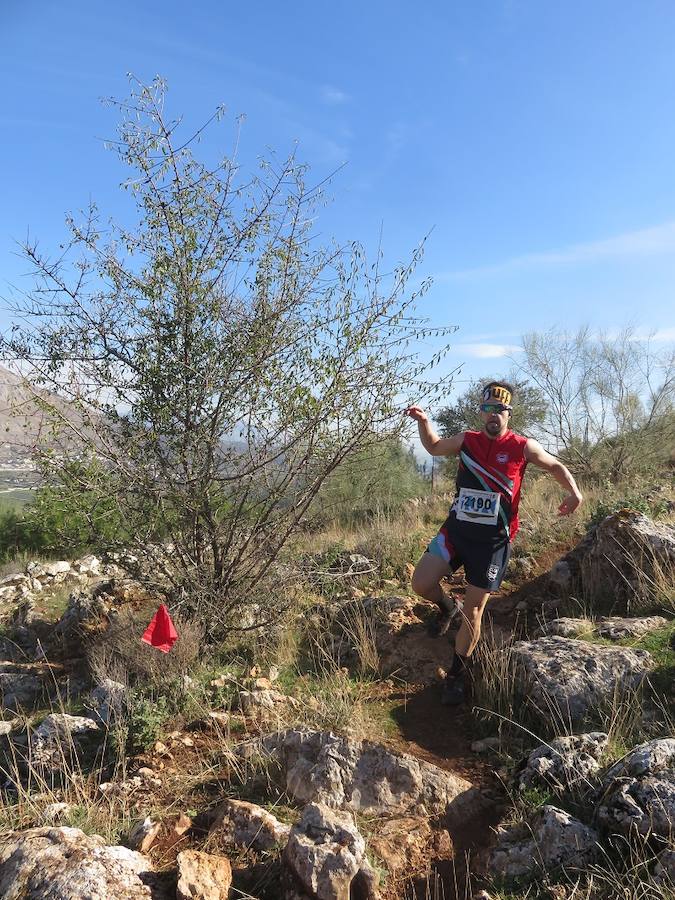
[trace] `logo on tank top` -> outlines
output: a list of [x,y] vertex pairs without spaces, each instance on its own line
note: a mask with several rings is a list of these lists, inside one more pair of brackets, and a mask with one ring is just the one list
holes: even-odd
[[509,458],[508,454],[503,452],[496,454],[496,461],[501,464],[508,462]]

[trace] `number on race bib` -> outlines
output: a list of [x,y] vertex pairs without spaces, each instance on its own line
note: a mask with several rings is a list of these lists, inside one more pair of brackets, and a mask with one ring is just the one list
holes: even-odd
[[455,506],[458,521],[469,521],[479,524],[493,525],[497,523],[497,519],[499,508],[500,495],[496,492],[474,490],[462,487]]

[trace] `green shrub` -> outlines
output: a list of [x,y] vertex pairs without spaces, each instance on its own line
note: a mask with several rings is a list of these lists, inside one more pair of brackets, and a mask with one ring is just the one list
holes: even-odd
[[378,444],[344,462],[326,482],[318,497],[315,511],[322,521],[350,525],[371,521],[379,516],[389,516],[401,510],[407,500],[425,494],[429,489],[419,471],[413,454],[407,451],[397,442],[390,441]]
[[168,701],[165,696],[145,697],[141,691],[132,692],[129,707],[127,730],[127,751],[132,754],[140,753],[146,751],[160,738],[165,724],[171,715]]
[[608,516],[612,515],[622,509],[628,508],[653,518],[663,515],[668,511],[668,503],[664,498],[656,501],[650,501],[644,494],[628,493],[600,499],[591,506],[590,513],[587,521],[589,526],[596,525]]

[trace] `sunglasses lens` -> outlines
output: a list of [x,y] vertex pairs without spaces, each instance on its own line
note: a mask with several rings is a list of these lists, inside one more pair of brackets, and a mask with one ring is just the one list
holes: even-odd
[[481,412],[488,413],[500,413],[508,409],[508,407],[501,404],[493,404],[485,403],[480,406]]

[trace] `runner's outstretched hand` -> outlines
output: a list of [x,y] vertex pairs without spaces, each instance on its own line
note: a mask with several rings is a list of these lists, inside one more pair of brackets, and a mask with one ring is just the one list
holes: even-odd
[[566,516],[571,514],[577,509],[581,502],[582,498],[571,494],[566,496],[559,507],[558,514],[560,516]]
[[418,406],[412,406],[404,410],[404,414],[409,416],[416,421],[424,421],[428,419],[428,416],[422,408]]

